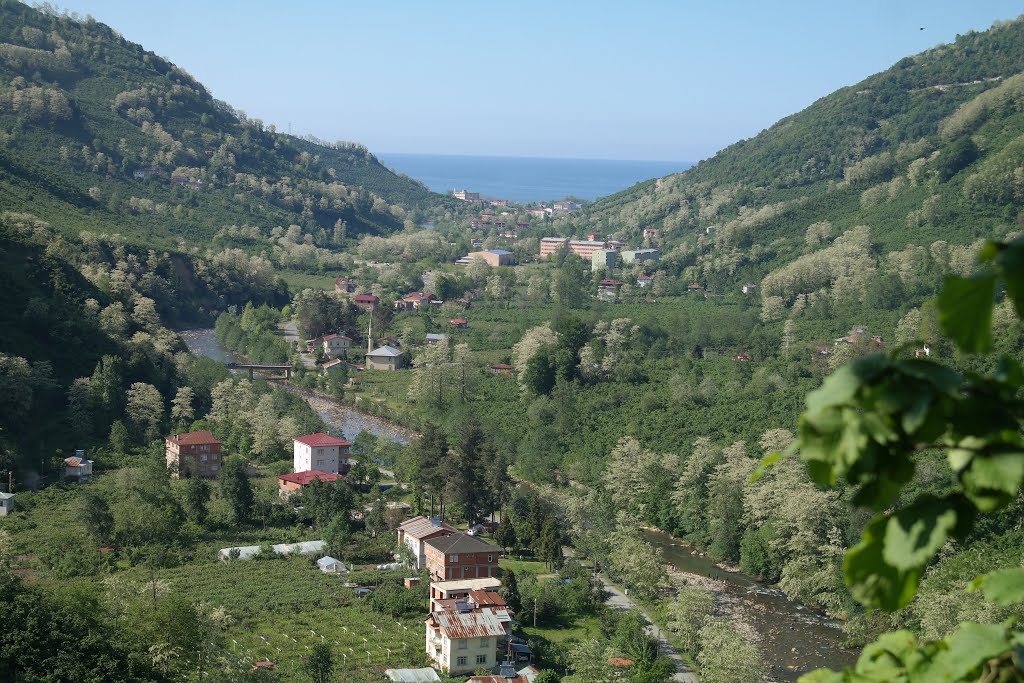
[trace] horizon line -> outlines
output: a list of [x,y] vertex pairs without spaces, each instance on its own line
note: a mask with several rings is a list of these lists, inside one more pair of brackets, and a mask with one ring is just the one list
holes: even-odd
[[500,158],[546,160],[586,161],[614,161],[652,163],[681,164],[696,165],[697,161],[673,159],[646,159],[624,158],[592,157],[571,157],[504,154],[488,154],[484,153],[468,154],[428,152],[378,151],[370,151],[373,155],[379,157],[385,155],[424,156],[466,158]]

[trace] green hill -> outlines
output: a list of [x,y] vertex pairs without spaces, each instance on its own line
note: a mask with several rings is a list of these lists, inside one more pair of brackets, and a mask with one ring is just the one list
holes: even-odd
[[[901,60],[891,68],[823,98],[797,114],[786,117],[752,139],[737,142],[686,172],[641,184],[595,203],[581,221],[637,243],[644,228],[657,227],[665,271],[724,293],[769,277],[761,291],[763,298],[778,296],[788,308],[802,295],[822,294],[838,300],[833,284],[844,275],[835,257],[859,259],[858,272],[872,277],[852,277],[848,292],[863,301],[873,283],[897,280],[912,293],[931,293],[938,278],[925,276],[969,268],[972,254],[956,248],[986,236],[1001,236],[1024,225],[1021,209],[1024,194],[1024,21],[1000,22],[988,31],[959,36],[956,41]],[[868,226],[867,231],[840,237],[858,226]],[[904,302],[898,295],[889,307],[896,308]]]
[[225,226],[257,226],[268,235],[272,227],[296,225],[320,247],[337,247],[358,234],[391,232],[440,199],[419,183],[388,170],[360,144],[332,143],[284,135],[212,98],[206,88],[181,69],[93,20],[81,21],[5,0],[0,5],[0,201],[6,209],[35,214],[66,231],[118,232],[146,245],[176,246],[182,237],[192,246],[207,244]]

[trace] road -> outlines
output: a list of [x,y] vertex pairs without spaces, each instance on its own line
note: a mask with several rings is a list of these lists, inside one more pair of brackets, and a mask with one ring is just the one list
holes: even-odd
[[295,321],[291,320],[282,327],[284,339],[290,344],[298,344],[299,354],[300,359],[304,367],[308,369],[316,369],[316,363],[314,358],[306,353],[302,352],[303,346],[298,334],[297,327]]
[[661,638],[660,629],[654,625],[653,620],[627,596],[612,584],[603,576],[599,576],[605,588],[610,594],[606,604],[613,609],[622,610],[636,609],[648,621],[647,632],[653,637],[658,638],[662,652],[674,662],[677,672],[670,680],[682,683],[699,683],[698,679],[681,655],[677,652],[668,640]]

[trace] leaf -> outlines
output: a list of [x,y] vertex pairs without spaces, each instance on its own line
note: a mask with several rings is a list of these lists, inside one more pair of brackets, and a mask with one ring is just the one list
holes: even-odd
[[761,459],[757,466],[750,476],[750,481],[755,482],[759,481],[771,466],[775,465],[781,458],[783,454],[779,451],[773,451],[773,452]]
[[901,570],[922,569],[947,540],[957,525],[958,512],[953,502],[948,499],[941,499],[930,496],[923,496],[910,506],[902,509],[891,516],[885,525],[884,544],[882,556],[885,563]]
[[942,291],[938,297],[939,321],[943,331],[954,341],[961,350],[975,353],[988,351],[991,343],[991,329],[996,283],[995,275],[986,275],[967,278],[951,276],[946,278]]
[[889,517],[881,515],[874,518],[864,530],[861,542],[848,551],[844,561],[844,579],[851,590],[853,597],[866,606],[882,608],[887,611],[894,611],[908,604],[915,594],[922,573],[922,569],[902,570],[884,561],[884,536]]
[[971,623],[964,623],[952,634],[944,640],[945,647],[939,650],[935,657],[928,661],[914,671],[910,679],[911,683],[938,683],[971,680],[976,680],[982,666],[989,660],[1000,656],[1011,649],[1012,644],[1006,626],[999,624],[984,625]]
[[989,454],[977,455],[971,460],[970,467],[962,474],[962,481],[967,495],[984,511],[991,511],[1005,504],[1016,495],[1024,480],[1024,452],[998,452]]
[[995,571],[981,576],[974,580],[968,587],[972,591],[980,589],[988,600],[999,606],[1005,607],[1024,602],[1024,568],[1013,568]]

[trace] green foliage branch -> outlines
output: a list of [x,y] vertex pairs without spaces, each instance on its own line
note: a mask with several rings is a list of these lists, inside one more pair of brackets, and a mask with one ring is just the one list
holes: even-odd
[[[1024,369],[1013,357],[996,358],[992,373],[957,372],[925,358],[902,359],[898,350],[889,355],[867,355],[836,372],[807,397],[807,407],[800,420],[798,447],[813,479],[822,486],[835,486],[842,480],[854,489],[854,503],[879,512],[865,527],[861,542],[846,553],[843,576],[853,596],[865,606],[894,612],[912,601],[924,570],[947,541],[967,538],[979,514],[1000,511],[1014,500],[1024,483],[1024,440],[1022,436]],[[1024,681],[1024,634],[1012,619],[1000,624],[965,623],[942,641],[920,642],[910,631],[889,632],[867,647],[853,669],[840,672],[820,670],[802,677],[802,683],[828,683],[882,681]],[[987,242],[979,257],[983,271],[971,277],[947,277],[938,300],[941,328],[963,353],[990,355],[993,306],[1001,285],[1020,317],[1024,317],[1024,238],[1006,243]],[[916,452],[943,449],[956,480],[953,489],[944,495],[922,494],[903,506],[896,503],[913,475]],[[1024,602],[1024,569],[1009,569],[979,577],[966,589],[983,591],[987,599],[1002,606]]]

